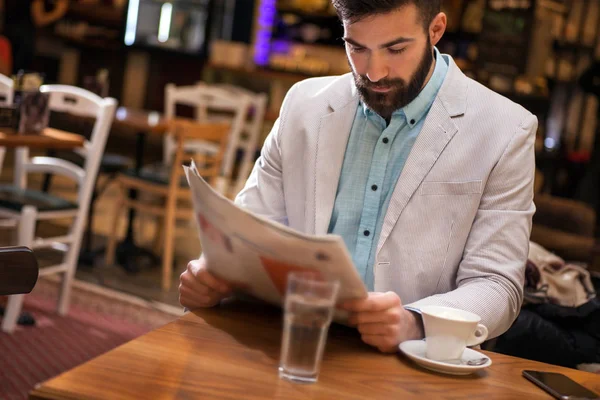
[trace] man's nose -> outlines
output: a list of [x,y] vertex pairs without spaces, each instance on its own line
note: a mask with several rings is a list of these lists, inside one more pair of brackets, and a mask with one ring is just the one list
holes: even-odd
[[383,57],[375,52],[374,51],[370,58],[367,73],[367,78],[372,82],[377,82],[387,77],[389,73],[389,69],[387,64]]

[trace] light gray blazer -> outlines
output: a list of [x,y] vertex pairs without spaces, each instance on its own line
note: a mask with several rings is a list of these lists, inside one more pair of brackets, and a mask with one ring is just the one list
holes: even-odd
[[[445,305],[470,311],[480,315],[492,338],[506,331],[518,314],[522,301],[525,268],[533,212],[534,146],[537,118],[522,107],[495,93],[465,76],[450,57],[445,55],[450,64],[446,78],[434,102],[394,189],[378,243],[374,272],[375,292],[395,291],[406,306],[419,308],[425,305]],[[330,220],[347,143],[359,99],[351,74],[341,76],[309,79],[292,86],[286,97],[280,115],[265,143],[261,154],[245,187],[235,200],[239,205],[305,233],[326,234]]]

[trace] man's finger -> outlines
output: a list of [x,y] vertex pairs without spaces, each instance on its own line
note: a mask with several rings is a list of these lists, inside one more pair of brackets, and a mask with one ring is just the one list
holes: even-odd
[[196,290],[187,287],[183,287],[180,291],[180,303],[186,307],[190,309],[200,308],[207,307],[211,307],[218,303],[222,297],[216,292],[212,290],[207,288],[210,293],[209,294],[201,293]]
[[199,296],[193,291],[186,287],[181,287],[179,294],[179,300],[181,305],[187,308],[192,310],[201,307],[200,303]]
[[401,315],[402,309],[399,307],[394,307],[383,311],[371,312],[362,312],[354,313],[349,316],[348,322],[353,326],[363,324],[379,323],[388,324],[399,324],[401,320]]
[[364,324],[358,325],[357,329],[362,335],[377,336],[389,336],[395,338],[399,337],[399,329],[398,325],[386,324],[376,323],[371,324]]
[[367,299],[361,300],[354,300],[343,303],[340,307],[345,310],[353,312],[372,312],[383,311],[393,307],[400,306],[401,304],[400,298],[393,292],[388,292],[384,293],[370,293]]
[[393,353],[398,351],[398,344],[396,340],[392,338],[386,336],[380,335],[362,335],[361,338],[364,342],[378,349],[382,352],[387,353]]
[[184,286],[188,286],[192,287],[196,286],[201,282],[198,282],[197,277],[187,271],[180,275],[180,284]]
[[217,291],[210,287],[206,285],[204,281],[201,281],[195,277],[189,274],[181,277],[180,282],[180,290],[185,287],[189,289],[194,292],[198,293],[200,295],[209,295],[223,293]]
[[220,279],[216,277],[205,269],[202,269],[195,278],[203,284],[214,290],[223,294],[227,294],[231,292],[232,288],[225,281]]
[[366,334],[368,335],[361,335],[361,338],[363,342],[367,344],[372,346],[377,347],[377,345],[380,341],[381,339],[380,335],[370,335]]

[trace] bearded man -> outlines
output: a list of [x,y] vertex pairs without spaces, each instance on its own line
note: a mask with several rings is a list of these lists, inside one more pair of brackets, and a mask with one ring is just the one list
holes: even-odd
[[[492,338],[508,330],[520,310],[531,223],[533,213],[534,141],[538,121],[530,112],[463,75],[451,57],[440,53],[435,47],[446,30],[447,19],[440,11],[440,0],[332,0],[344,27],[344,39],[351,73],[342,76],[307,79],[289,90],[279,116],[245,187],[236,200],[238,205],[308,234],[340,234],[349,250],[355,265],[370,291],[369,297],[339,305],[351,313],[349,321],[357,326],[363,341],[385,352],[396,351],[400,342],[424,336],[418,309],[426,305],[442,305],[478,313]],[[188,308],[211,307],[230,294],[230,286],[207,271],[204,259],[192,261],[181,276],[180,302]]]

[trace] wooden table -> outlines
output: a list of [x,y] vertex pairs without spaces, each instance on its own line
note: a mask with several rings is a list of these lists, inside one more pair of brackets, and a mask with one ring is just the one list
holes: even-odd
[[[123,107],[119,107],[116,112],[113,123],[113,127],[133,130],[136,134],[135,169],[138,173],[143,166],[145,142],[147,134],[164,134],[168,129],[168,120],[163,117],[160,113],[134,109]],[[151,264],[160,264],[157,256],[151,252],[136,245],[135,242],[133,224],[134,226],[135,212],[134,208],[129,210],[127,231],[124,240],[120,242],[116,250],[118,263],[129,272],[138,272],[140,263],[136,260],[140,257],[151,260]],[[133,199],[137,197],[136,191],[130,191],[129,197]]]
[[114,400],[145,399],[413,399],[550,399],[548,395],[521,376],[521,371],[527,369],[560,372],[600,394],[600,377],[594,374],[539,363],[488,352],[494,364],[488,369],[466,377],[459,377],[437,374],[420,368],[400,355],[384,355],[362,343],[355,330],[335,325],[331,328],[318,384],[309,385],[295,384],[279,379],[277,371],[280,347],[281,317],[278,310],[260,305],[245,303],[233,303],[216,308],[189,313],[178,320],[124,345],[40,385],[30,393],[30,399],[110,399]]
[[83,136],[51,128],[45,128],[41,133],[33,134],[18,134],[14,129],[6,128],[0,128],[0,147],[12,148],[19,147],[26,147],[32,149],[57,149],[68,150],[83,147],[86,139]]
[[114,121],[113,122],[113,126],[126,128],[135,130],[136,132],[151,133],[156,133],[160,134],[165,132],[168,128],[168,122],[160,113],[123,107],[119,107],[116,112]]

